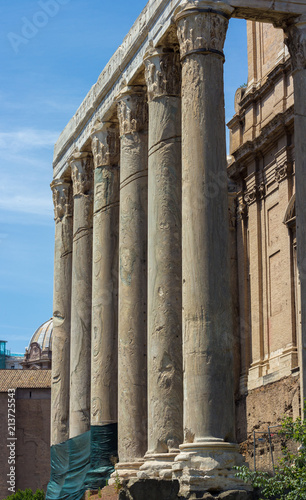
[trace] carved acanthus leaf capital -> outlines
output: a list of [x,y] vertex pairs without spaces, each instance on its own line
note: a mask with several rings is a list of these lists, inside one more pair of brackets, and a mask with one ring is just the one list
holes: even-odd
[[223,51],[228,25],[230,15],[233,9],[222,2],[204,1],[206,2],[194,2],[194,4],[187,3],[187,7],[177,14],[176,18],[181,56],[183,58],[190,54],[200,53],[205,54],[214,54],[224,59]]
[[181,73],[179,52],[178,47],[171,50],[165,48],[149,49],[145,57],[145,65],[146,69],[145,74],[149,101],[153,100],[156,97],[167,95],[168,96],[179,96],[181,89]]
[[57,222],[61,221],[65,216],[67,217],[72,216],[72,187],[70,182],[65,181],[62,179],[55,179],[51,184],[52,193],[53,197],[54,208],[55,220]]
[[120,135],[130,134],[147,130],[148,124],[148,109],[146,92],[144,87],[140,86],[130,86],[124,88],[117,98],[117,108],[119,123]]
[[306,69],[306,21],[294,24],[287,25],[284,29],[286,35],[285,42],[288,47],[291,56],[292,62],[293,70],[299,70]]
[[119,135],[119,131],[115,124],[111,122],[97,122],[92,130],[91,139],[92,137],[92,149],[94,164],[95,168],[106,166],[116,165],[119,163],[120,149]]
[[71,172],[73,188],[73,196],[83,195],[87,195],[92,190],[93,186],[93,179],[92,158],[90,153],[83,153],[77,152],[72,155],[69,161],[71,168]]

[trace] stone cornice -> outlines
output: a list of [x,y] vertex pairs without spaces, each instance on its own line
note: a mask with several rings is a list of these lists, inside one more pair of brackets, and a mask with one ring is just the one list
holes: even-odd
[[228,168],[230,176],[235,173],[233,172],[239,168],[237,164],[245,161],[249,156],[253,156],[260,150],[264,147],[268,139],[271,140],[272,137],[277,136],[284,127],[288,127],[294,124],[294,108],[292,105],[286,112],[280,113],[273,118],[266,126],[262,128],[260,135],[252,141],[251,140],[247,141],[240,146],[236,151],[232,152],[232,156],[234,156],[235,160]]
[[92,130],[91,139],[91,144],[94,163],[95,168],[106,166],[118,165],[120,153],[119,131],[116,124],[112,122],[99,122],[98,120]]
[[[291,71],[291,62],[289,56],[286,61],[278,64],[271,72],[267,74],[265,82],[261,86],[260,82],[258,87],[253,86],[252,90],[245,92],[243,97],[239,103],[240,110],[238,115],[241,115],[247,106],[254,102],[256,102],[262,98],[272,88],[273,88],[279,76],[285,72],[289,74]],[[232,119],[228,125],[231,123]]]

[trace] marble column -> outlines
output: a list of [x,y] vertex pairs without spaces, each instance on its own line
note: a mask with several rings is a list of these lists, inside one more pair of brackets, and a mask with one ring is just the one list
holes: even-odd
[[147,294],[147,191],[148,159],[147,110],[146,90],[140,86],[124,88],[118,99],[118,112],[120,131],[120,211],[119,244],[119,291],[118,362],[118,443],[119,463],[116,469],[121,477],[135,475],[143,460],[147,447]]
[[145,457],[146,462],[142,465],[138,474],[139,478],[153,477],[172,478],[172,464],[183,438],[183,392],[182,369],[182,301],[181,282],[182,278],[181,245],[181,136],[180,61],[178,49],[159,48],[150,50],[146,55],[145,59],[149,106],[148,202],[148,450]]
[[72,270],[71,329],[70,382],[70,416],[69,437],[72,438],[89,430],[90,426],[90,407],[91,349],[91,321],[92,245],[92,226],[93,174],[92,159],[90,154],[76,152],[70,160],[71,172],[73,183],[74,208],[73,213],[73,247]]
[[91,363],[91,425],[104,425],[117,423],[117,410],[118,378],[117,374],[118,312],[118,271],[119,203],[119,134],[115,124],[109,122],[103,123],[97,122],[92,132],[92,150],[95,170],[94,175],[93,245],[92,301],[92,340]]
[[294,134],[295,156],[295,175],[296,197],[296,217],[297,251],[298,269],[300,282],[301,304],[301,335],[299,353],[299,359],[301,378],[301,404],[302,408],[306,397],[306,228],[305,224],[306,216],[306,182],[305,178],[306,164],[306,101],[305,97],[306,93],[306,14],[285,27],[285,32],[287,36],[287,43],[292,60],[294,89]]
[[182,495],[191,491],[220,490],[236,489],[239,482],[232,467],[242,461],[235,440],[234,376],[233,357],[233,330],[232,326],[229,263],[229,243],[228,200],[226,176],[227,161],[226,156],[223,66],[224,61],[223,48],[230,15],[233,9],[222,2],[198,2],[196,7],[185,7],[176,17],[182,65],[182,256],[183,322],[184,392],[184,444],[180,445],[181,453],[176,457],[172,475],[180,479]]
[[53,322],[52,347],[51,419],[51,445],[55,445],[66,441],[69,437],[69,396],[70,374],[70,334],[71,302],[72,256],[72,241],[73,237],[72,216],[72,184],[62,179],[56,179],[51,184],[53,195],[55,219],[55,241],[54,264]]

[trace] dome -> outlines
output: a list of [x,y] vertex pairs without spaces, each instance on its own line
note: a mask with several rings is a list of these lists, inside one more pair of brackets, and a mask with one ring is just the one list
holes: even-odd
[[24,360],[22,364],[24,369],[51,369],[52,349],[53,317],[40,326],[35,332],[31,338],[28,348],[27,348],[24,356]]
[[40,326],[35,332],[32,337],[29,343],[28,349],[30,349],[31,344],[36,343],[38,344],[41,350],[48,349],[52,350],[52,342],[53,322],[53,318],[51,318]]

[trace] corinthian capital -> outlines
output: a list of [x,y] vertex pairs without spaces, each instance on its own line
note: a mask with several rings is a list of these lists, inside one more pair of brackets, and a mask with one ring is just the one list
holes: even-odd
[[58,222],[62,220],[66,216],[72,216],[72,190],[71,183],[63,180],[64,179],[55,179],[51,184],[51,188],[52,190],[54,207],[55,221]]
[[147,129],[148,117],[148,112],[146,92],[144,87],[140,86],[130,86],[124,88],[117,98],[117,107],[120,131],[120,135],[130,134],[136,132],[140,132]]
[[149,101],[153,100],[156,97],[167,95],[168,96],[180,96],[180,87],[181,77],[179,52],[178,48],[169,49],[165,48],[149,49],[145,56],[145,74]]
[[92,131],[91,135],[92,141],[92,149],[94,164],[95,168],[106,166],[118,165],[119,161],[119,157],[120,153],[119,148],[120,145],[119,140],[119,132],[117,126],[112,122],[102,122],[97,121]]
[[293,70],[297,70],[306,69],[306,19],[304,19],[303,22],[299,22],[285,26],[284,30],[286,35],[285,42],[288,47],[292,60]]
[[229,5],[218,1],[209,0],[204,2],[196,2],[192,3],[188,2],[185,7],[176,15],[176,19],[181,56],[182,59],[188,55],[197,53],[206,54],[214,54],[224,59],[223,48],[225,40],[230,16],[233,10]]
[[85,152],[77,152],[72,155],[69,161],[71,168],[71,172],[73,188],[73,196],[84,195],[88,194],[92,190],[93,184],[92,159],[90,154]]

